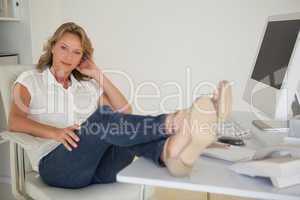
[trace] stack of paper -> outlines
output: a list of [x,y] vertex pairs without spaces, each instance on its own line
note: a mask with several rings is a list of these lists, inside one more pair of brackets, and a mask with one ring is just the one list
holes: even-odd
[[225,148],[209,148],[205,150],[203,155],[211,157],[228,161],[235,162],[230,168],[232,170],[237,173],[255,177],[255,176],[268,177],[270,178],[274,186],[279,188],[284,187],[291,186],[296,184],[300,184],[300,144],[298,139],[297,141],[294,139],[286,138],[282,144],[274,146],[272,146],[257,150],[258,151],[244,147],[232,146]]
[[270,178],[274,186],[280,188],[290,186],[297,184],[300,184],[300,159],[287,156],[285,157],[269,158],[267,159],[255,161],[237,163],[230,166],[230,169],[237,173],[255,177],[255,176],[268,177]]

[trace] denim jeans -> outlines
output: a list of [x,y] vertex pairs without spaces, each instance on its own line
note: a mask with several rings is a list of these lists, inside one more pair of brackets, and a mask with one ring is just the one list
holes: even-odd
[[80,130],[74,132],[79,136],[78,148],[74,148],[69,152],[62,144],[41,159],[39,165],[40,176],[45,183],[52,186],[66,188],[79,188],[94,184],[102,184],[115,182],[117,173],[131,163],[135,156],[140,156],[151,160],[159,166],[164,166],[160,158],[167,135],[165,133],[164,125],[166,114],[162,114],[157,116],[147,116],[127,114],[112,111],[110,107],[105,105],[98,108],[81,126]]

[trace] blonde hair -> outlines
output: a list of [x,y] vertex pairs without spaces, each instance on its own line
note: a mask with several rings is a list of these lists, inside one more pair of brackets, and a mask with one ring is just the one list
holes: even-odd
[[[56,42],[61,39],[61,38],[65,33],[69,33],[77,35],[80,39],[84,57],[91,58],[93,54],[93,48],[91,42],[83,28],[73,22],[67,22],[58,27],[58,28],[52,36],[46,43],[43,49],[43,52],[39,59],[38,63],[36,67],[37,69],[41,70],[41,71],[45,69],[45,67],[51,67],[53,62],[52,57],[52,49]],[[78,70],[74,69],[72,73],[77,80],[83,80],[88,79],[88,77],[80,73]]]

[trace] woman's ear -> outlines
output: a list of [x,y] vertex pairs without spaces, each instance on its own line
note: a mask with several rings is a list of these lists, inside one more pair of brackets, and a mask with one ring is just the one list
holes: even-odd
[[51,54],[53,55],[54,54],[54,50],[55,46],[54,44],[51,48]]
[[88,59],[86,54],[83,54],[81,60],[81,62],[83,62]]
[[90,56],[86,53],[84,52],[82,56],[82,58],[84,61],[90,59]]
[[77,67],[77,68],[80,67],[84,67],[86,65],[85,62],[88,58],[87,58],[86,54],[83,54],[79,63]]

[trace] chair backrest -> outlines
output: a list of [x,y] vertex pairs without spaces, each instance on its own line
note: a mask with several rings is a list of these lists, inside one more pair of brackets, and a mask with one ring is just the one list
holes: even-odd
[[1,73],[0,74],[0,87],[1,101],[3,108],[3,112],[5,121],[5,125],[7,125],[11,101],[11,95],[12,87],[14,82],[18,76],[18,75],[24,71],[29,70],[34,68],[34,65],[1,65],[0,68]]
[[[34,65],[0,65],[0,129],[6,129],[9,115],[11,100],[12,87],[14,82],[18,76],[20,74],[24,71],[29,70],[34,68]],[[31,167],[26,156],[25,157],[25,170],[27,171],[31,171]]]
[[[56,191],[57,188],[50,188],[38,182],[40,180],[32,177],[32,173],[27,173],[32,169],[28,161],[30,160],[26,156],[26,154],[24,158],[24,149],[21,148],[20,145],[11,142],[10,150],[10,154],[12,173],[12,189],[16,199],[33,199],[27,196],[34,193],[35,196],[56,195],[55,197],[49,196],[49,199],[65,199],[56,197],[63,194],[66,191],[60,190],[62,191]],[[11,101],[12,87],[14,82],[20,73],[27,70],[33,69],[35,67],[32,65],[0,65],[0,118],[5,119],[5,125],[6,127],[8,119]],[[108,188],[102,191],[97,188],[90,190],[84,192],[92,194],[88,199],[93,199],[97,196],[104,194],[103,199],[108,199],[105,197],[111,195],[111,191],[116,190],[120,193],[124,193],[125,199],[130,199],[125,196],[129,193],[131,198],[131,194],[138,194],[135,196],[139,196],[139,187],[135,186],[131,187],[126,186],[127,187],[123,189],[121,188],[125,186],[120,186],[117,185],[110,189]],[[28,179],[28,174],[30,174],[29,179],[26,183],[30,182],[29,189],[25,186],[25,181],[27,177]],[[73,195],[73,191],[69,190],[70,191],[66,190],[68,197]],[[26,193],[28,189],[32,193]],[[116,197],[111,197],[116,200]],[[109,188],[109,185],[105,186]],[[107,190],[109,192],[104,193]],[[143,193],[140,194],[143,196]],[[99,192],[99,194],[95,192]]]

